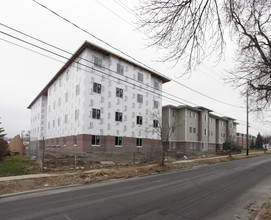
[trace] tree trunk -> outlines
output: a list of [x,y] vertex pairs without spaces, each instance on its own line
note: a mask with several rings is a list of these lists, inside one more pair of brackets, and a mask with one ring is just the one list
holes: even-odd
[[162,155],[162,159],[160,165],[161,166],[165,166],[164,162],[165,158],[165,149],[163,147]]

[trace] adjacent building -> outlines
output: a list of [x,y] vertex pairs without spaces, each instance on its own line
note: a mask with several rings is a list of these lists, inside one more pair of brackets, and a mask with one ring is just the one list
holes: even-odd
[[237,124],[234,119],[227,117],[220,117],[212,114],[212,110],[200,106],[194,107],[186,105],[178,106],[168,105],[163,107],[162,126],[162,140],[169,143],[169,149],[173,151],[189,152],[206,151],[215,151],[218,149],[222,149],[223,143],[228,142],[236,142],[236,128]]
[[161,95],[162,91],[162,84],[168,82],[169,79],[147,68],[96,45],[86,41],[76,52],[37,96],[28,107],[31,111],[31,137],[40,140],[44,138],[45,142],[47,148],[57,148],[62,150],[71,151],[93,152],[96,151],[110,152],[119,151],[133,151],[138,148],[148,151],[161,148],[161,138],[155,130],[158,125],[158,121],[152,116],[161,117],[162,111]]
[[[238,133],[240,132],[236,133],[237,138],[237,142],[238,146],[242,147],[244,149],[248,148],[247,147],[247,135],[242,133]],[[256,140],[256,137],[251,135],[249,135],[248,138],[248,147],[252,146],[251,145],[252,140],[255,145]]]

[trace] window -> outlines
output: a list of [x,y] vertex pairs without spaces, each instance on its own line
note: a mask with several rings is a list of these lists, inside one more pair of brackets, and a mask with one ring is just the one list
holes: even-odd
[[78,120],[79,118],[79,109],[75,110],[75,120]]
[[156,80],[154,80],[154,87],[155,89],[159,89],[159,82]]
[[193,149],[193,142],[190,142],[189,144],[189,148],[192,149]]
[[115,136],[115,146],[122,146],[122,137],[117,136],[116,138]]
[[191,111],[190,112],[190,118],[192,118],[196,119],[196,113]]
[[93,135],[92,138],[92,145],[99,146],[100,144],[100,136],[96,135]]
[[53,129],[55,126],[55,120],[53,120]]
[[153,120],[153,127],[156,128],[160,125],[159,124],[158,120]]
[[58,103],[59,108],[61,105],[61,98],[59,96]]
[[205,114],[204,117],[204,121],[207,122],[207,114]]
[[175,117],[175,112],[176,111],[172,110],[172,117]]
[[136,142],[137,140],[136,144],[138,144],[136,146],[138,147],[142,147],[142,138],[137,138]]
[[189,127],[189,132],[192,133],[192,127]]
[[66,137],[63,137],[63,146],[66,146]]
[[119,88],[116,88],[116,97],[124,98],[123,97],[123,89]]
[[59,138],[56,138],[56,146],[59,146]]
[[94,82],[93,85],[93,90],[96,94],[97,93],[101,94],[101,84],[97,83]]
[[211,136],[213,136],[213,131],[211,131]]
[[74,135],[73,138],[73,145],[76,146],[77,146],[77,136]]
[[142,116],[137,116],[137,124],[142,125],[142,120],[143,120]]
[[97,67],[101,68],[102,66],[102,59],[101,59],[98,57],[94,56],[94,66]]
[[204,135],[207,136],[207,129],[204,129]]
[[94,109],[93,107],[92,112],[92,118],[96,119],[100,119],[100,110],[98,109]]
[[50,122],[48,122],[48,129],[50,129]]
[[66,92],[65,95],[65,102],[68,102],[68,92]]
[[212,125],[213,121],[213,118],[210,118],[210,122]]
[[60,126],[61,120],[59,116],[58,119],[58,126]]
[[159,103],[159,102],[154,100],[154,108],[158,109]]
[[193,133],[196,133],[196,128],[193,128]]
[[76,95],[77,97],[80,93],[80,84],[76,85]]
[[115,112],[115,121],[119,121],[122,122],[122,113],[120,112]]
[[139,103],[143,103],[143,95],[137,94],[137,102]]
[[172,134],[174,132],[176,128],[173,126],[172,129]]
[[117,73],[123,75],[124,71],[124,66],[118,63],[117,66]]
[[137,74],[138,78],[137,76],[138,81],[143,82],[143,74],[139,72],[138,71],[138,76]]
[[56,103],[57,102],[54,102],[53,104],[53,108],[55,111]]
[[66,113],[65,118],[65,124],[69,123],[68,122],[68,115]]

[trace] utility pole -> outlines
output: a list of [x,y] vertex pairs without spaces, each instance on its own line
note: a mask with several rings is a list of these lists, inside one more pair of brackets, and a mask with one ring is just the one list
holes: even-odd
[[246,91],[247,98],[246,96],[247,101],[246,99],[247,104],[246,102],[247,106],[247,123],[246,127],[247,125],[246,132],[246,146],[247,144],[246,149],[246,154],[248,157],[249,153],[249,148],[248,150],[249,145],[248,141],[249,131],[249,117],[248,102],[248,87],[247,89],[247,93]]

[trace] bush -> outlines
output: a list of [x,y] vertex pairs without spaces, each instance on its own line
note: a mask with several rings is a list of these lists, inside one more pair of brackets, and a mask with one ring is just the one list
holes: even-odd
[[4,157],[8,155],[8,145],[7,141],[6,141],[2,139],[0,139],[0,161],[2,161]]
[[229,151],[237,153],[241,153],[241,147],[234,143],[226,142],[227,143],[223,143],[223,150],[225,151]]

